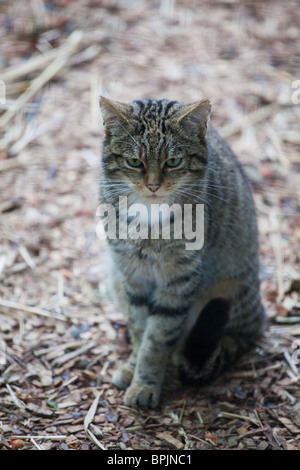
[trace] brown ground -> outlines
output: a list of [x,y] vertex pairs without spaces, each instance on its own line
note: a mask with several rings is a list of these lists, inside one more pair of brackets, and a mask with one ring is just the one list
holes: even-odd
[[[0,127],[0,417],[0,448],[5,449],[167,449],[300,449],[300,399],[297,339],[300,343],[300,206],[299,202],[300,164],[299,94],[292,84],[300,74],[299,1],[218,1],[174,0],[148,1],[68,0],[0,2],[1,31],[0,74],[6,85],[6,104],[1,104]],[[128,101],[144,97],[177,99],[187,103],[208,96],[213,102],[212,119],[245,165],[253,188],[257,208],[261,240],[262,294],[269,318],[269,327],[256,350],[211,386],[200,389],[183,389],[170,379],[164,391],[160,407],[152,411],[145,409],[132,410],[123,405],[123,393],[111,386],[111,375],[118,361],[128,353],[125,335],[126,320],[108,299],[104,285],[106,263],[103,243],[96,236],[97,183],[100,140],[103,134],[96,97],[101,93],[114,99]],[[51,52],[53,56],[47,63],[26,73],[18,73],[17,65],[32,57]],[[83,32],[76,48],[66,55],[60,50],[75,29]],[[11,66],[14,74],[9,77],[4,70]],[[64,57],[64,66],[57,62]]]

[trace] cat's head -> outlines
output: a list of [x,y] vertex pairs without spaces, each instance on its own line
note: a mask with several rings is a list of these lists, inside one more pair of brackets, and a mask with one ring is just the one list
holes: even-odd
[[102,164],[105,177],[113,185],[113,181],[126,183],[130,191],[134,191],[140,200],[155,203],[163,202],[169,195],[182,196],[186,192],[189,183],[203,177],[207,163],[206,126],[211,107],[209,100],[204,100],[188,105],[184,105],[178,102],[165,100],[157,101],[147,99],[126,104],[100,97],[100,103],[105,129]]

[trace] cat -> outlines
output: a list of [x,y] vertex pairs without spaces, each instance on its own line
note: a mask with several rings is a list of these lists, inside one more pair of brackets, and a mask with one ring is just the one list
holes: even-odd
[[[231,365],[256,342],[263,329],[265,315],[261,300],[259,280],[258,238],[255,209],[248,183],[240,164],[226,142],[220,136],[209,120],[211,105],[207,99],[186,106],[177,101],[143,99],[127,104],[100,97],[100,104],[105,130],[102,155],[100,185],[100,203],[110,204],[116,209],[117,237],[107,238],[113,265],[114,294],[123,310],[128,316],[128,330],[133,349],[128,361],[117,369],[112,379],[115,386],[126,391],[123,399],[126,405],[155,407],[159,404],[166,367],[171,360],[177,368],[183,382],[204,384],[214,379]],[[118,207],[119,198],[126,196],[129,204],[139,203],[149,209],[158,204],[178,204],[183,210],[185,205],[204,206],[202,221],[204,238],[202,249],[186,249],[187,238],[171,236],[167,239],[159,238],[118,237],[123,229],[117,225],[123,216]],[[147,224],[151,226],[155,222],[149,217]],[[160,235],[164,215],[160,219]],[[170,217],[170,224],[174,226],[174,218]],[[192,222],[195,229],[195,210]]]

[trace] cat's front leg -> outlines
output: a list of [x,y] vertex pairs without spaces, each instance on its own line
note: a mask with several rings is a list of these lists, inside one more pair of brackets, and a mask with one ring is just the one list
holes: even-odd
[[138,352],[136,365],[133,378],[130,386],[127,390],[125,396],[125,403],[130,406],[146,406],[153,408],[157,406],[159,402],[164,376],[166,366],[174,348],[180,336],[182,327],[186,317],[185,310],[174,308],[161,309],[161,314],[158,309],[156,314],[151,314],[151,310],[147,321],[145,331]]
[[146,321],[148,314],[148,294],[143,290],[143,286],[141,283],[132,280],[130,285],[128,282],[123,284],[123,298],[126,305],[126,309],[128,317],[128,331],[132,346],[132,351],[128,361],[120,366],[113,375],[112,381],[119,389],[126,389],[130,384],[132,380],[137,359],[139,349],[145,327]]
[[128,320],[128,330],[130,339],[132,346],[132,351],[127,362],[118,367],[113,376],[112,381],[114,385],[121,389],[126,389],[130,384],[132,380],[137,359],[139,349],[142,338],[143,333],[145,326],[146,318],[149,310],[145,307],[140,307],[129,305]]

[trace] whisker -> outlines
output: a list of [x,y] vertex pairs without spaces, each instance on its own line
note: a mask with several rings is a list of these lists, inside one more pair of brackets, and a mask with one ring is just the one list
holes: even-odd
[[140,146],[140,145],[136,140],[125,127],[121,124],[121,126],[131,138],[135,143],[139,148]]
[[196,188],[203,189],[205,190],[210,188],[223,189],[236,192],[237,190],[237,188],[233,186],[225,186],[221,184],[213,184],[209,181],[208,180],[207,184],[199,182],[195,183],[196,184],[190,183],[183,183],[182,186],[187,188],[191,187]]
[[210,207],[210,203],[201,197],[199,194],[192,191],[181,190],[179,189],[175,189],[174,192],[177,195],[181,196],[182,198],[191,197],[197,199],[206,204]]

